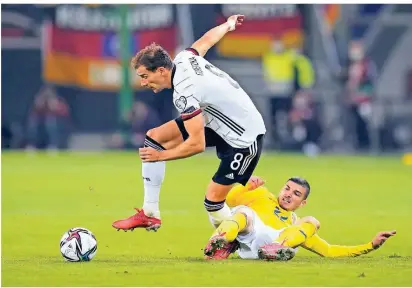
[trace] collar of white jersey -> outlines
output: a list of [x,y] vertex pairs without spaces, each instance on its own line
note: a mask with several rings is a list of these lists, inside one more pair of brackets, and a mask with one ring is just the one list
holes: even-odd
[[176,70],[176,66],[177,65],[173,64],[171,76],[171,87],[172,85],[171,89],[174,90],[174,83],[173,83]]

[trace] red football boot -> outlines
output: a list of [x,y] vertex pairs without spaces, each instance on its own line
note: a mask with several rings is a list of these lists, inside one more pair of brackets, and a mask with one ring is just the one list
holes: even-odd
[[208,242],[204,250],[204,254],[207,260],[208,259],[221,260],[226,259],[239,248],[239,244],[237,240],[236,240],[232,242],[228,242],[224,236],[224,232],[223,234],[216,235],[211,238]]
[[113,227],[119,231],[121,229],[125,231],[129,230],[133,231],[136,228],[146,228],[147,231],[155,231],[155,232],[160,228],[161,224],[161,220],[157,218],[153,217],[146,216],[143,209],[139,209],[135,208],[136,209],[137,213],[130,217],[122,220],[115,221],[112,225]]
[[277,243],[270,243],[272,244],[267,244],[263,246],[258,249],[258,255],[260,259],[271,261],[287,261],[293,258],[294,257],[296,252],[293,248],[285,246],[281,244]]

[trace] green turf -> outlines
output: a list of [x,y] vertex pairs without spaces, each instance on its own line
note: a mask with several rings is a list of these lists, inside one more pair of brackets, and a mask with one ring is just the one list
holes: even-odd
[[[168,163],[166,177],[161,196],[163,226],[157,233],[142,231],[118,232],[111,227],[112,221],[131,215],[133,207],[140,207],[143,198],[140,162],[136,153],[68,154],[54,157],[46,155],[27,156],[23,154],[3,153],[2,158],[2,286],[403,286],[412,286],[412,240],[411,236],[412,178],[412,167],[403,166],[398,158],[339,157],[325,156],[313,159],[290,155],[263,155],[256,173],[268,180],[267,186],[275,193],[289,176],[298,175],[307,177],[312,185],[312,192],[306,207],[299,211],[299,215],[315,215],[321,222],[320,235],[333,244],[362,244],[370,240],[380,230],[397,229],[398,235],[386,243],[381,249],[363,257],[340,259],[325,259],[301,249],[292,261],[285,263],[273,263],[236,259],[220,262],[209,262],[202,259],[202,250],[212,230],[203,206],[205,188],[218,163],[214,156],[210,154]],[[59,251],[59,241],[65,230],[78,226],[86,227],[96,235],[98,242],[97,256],[90,263],[69,263],[64,261]]]

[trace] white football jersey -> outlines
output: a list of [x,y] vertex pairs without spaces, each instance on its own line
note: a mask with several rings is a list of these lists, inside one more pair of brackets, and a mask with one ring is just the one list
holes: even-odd
[[232,79],[228,74],[215,67],[203,57],[197,55],[195,50],[190,48],[179,53],[174,60],[175,67],[172,76],[172,82],[174,91],[173,96],[174,105],[181,114],[184,120],[189,119],[193,117],[201,112],[204,116],[205,126],[212,129],[230,145],[235,148],[245,148],[250,146],[256,139],[259,134],[265,134],[266,130],[262,116],[246,93],[237,82]]

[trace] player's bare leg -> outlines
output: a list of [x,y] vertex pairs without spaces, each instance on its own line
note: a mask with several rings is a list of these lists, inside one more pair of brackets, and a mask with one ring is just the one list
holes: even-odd
[[[142,174],[144,185],[144,201],[142,209],[138,209],[136,214],[128,218],[114,222],[112,225],[116,229],[125,231],[137,228],[145,228],[149,231],[157,231],[161,225],[159,201],[161,186],[165,176],[165,169],[166,165],[164,161],[158,162],[142,162]],[[183,137],[174,119],[156,128],[152,129],[147,132],[144,147],[151,147],[157,150],[162,150],[174,148],[183,142]]]

